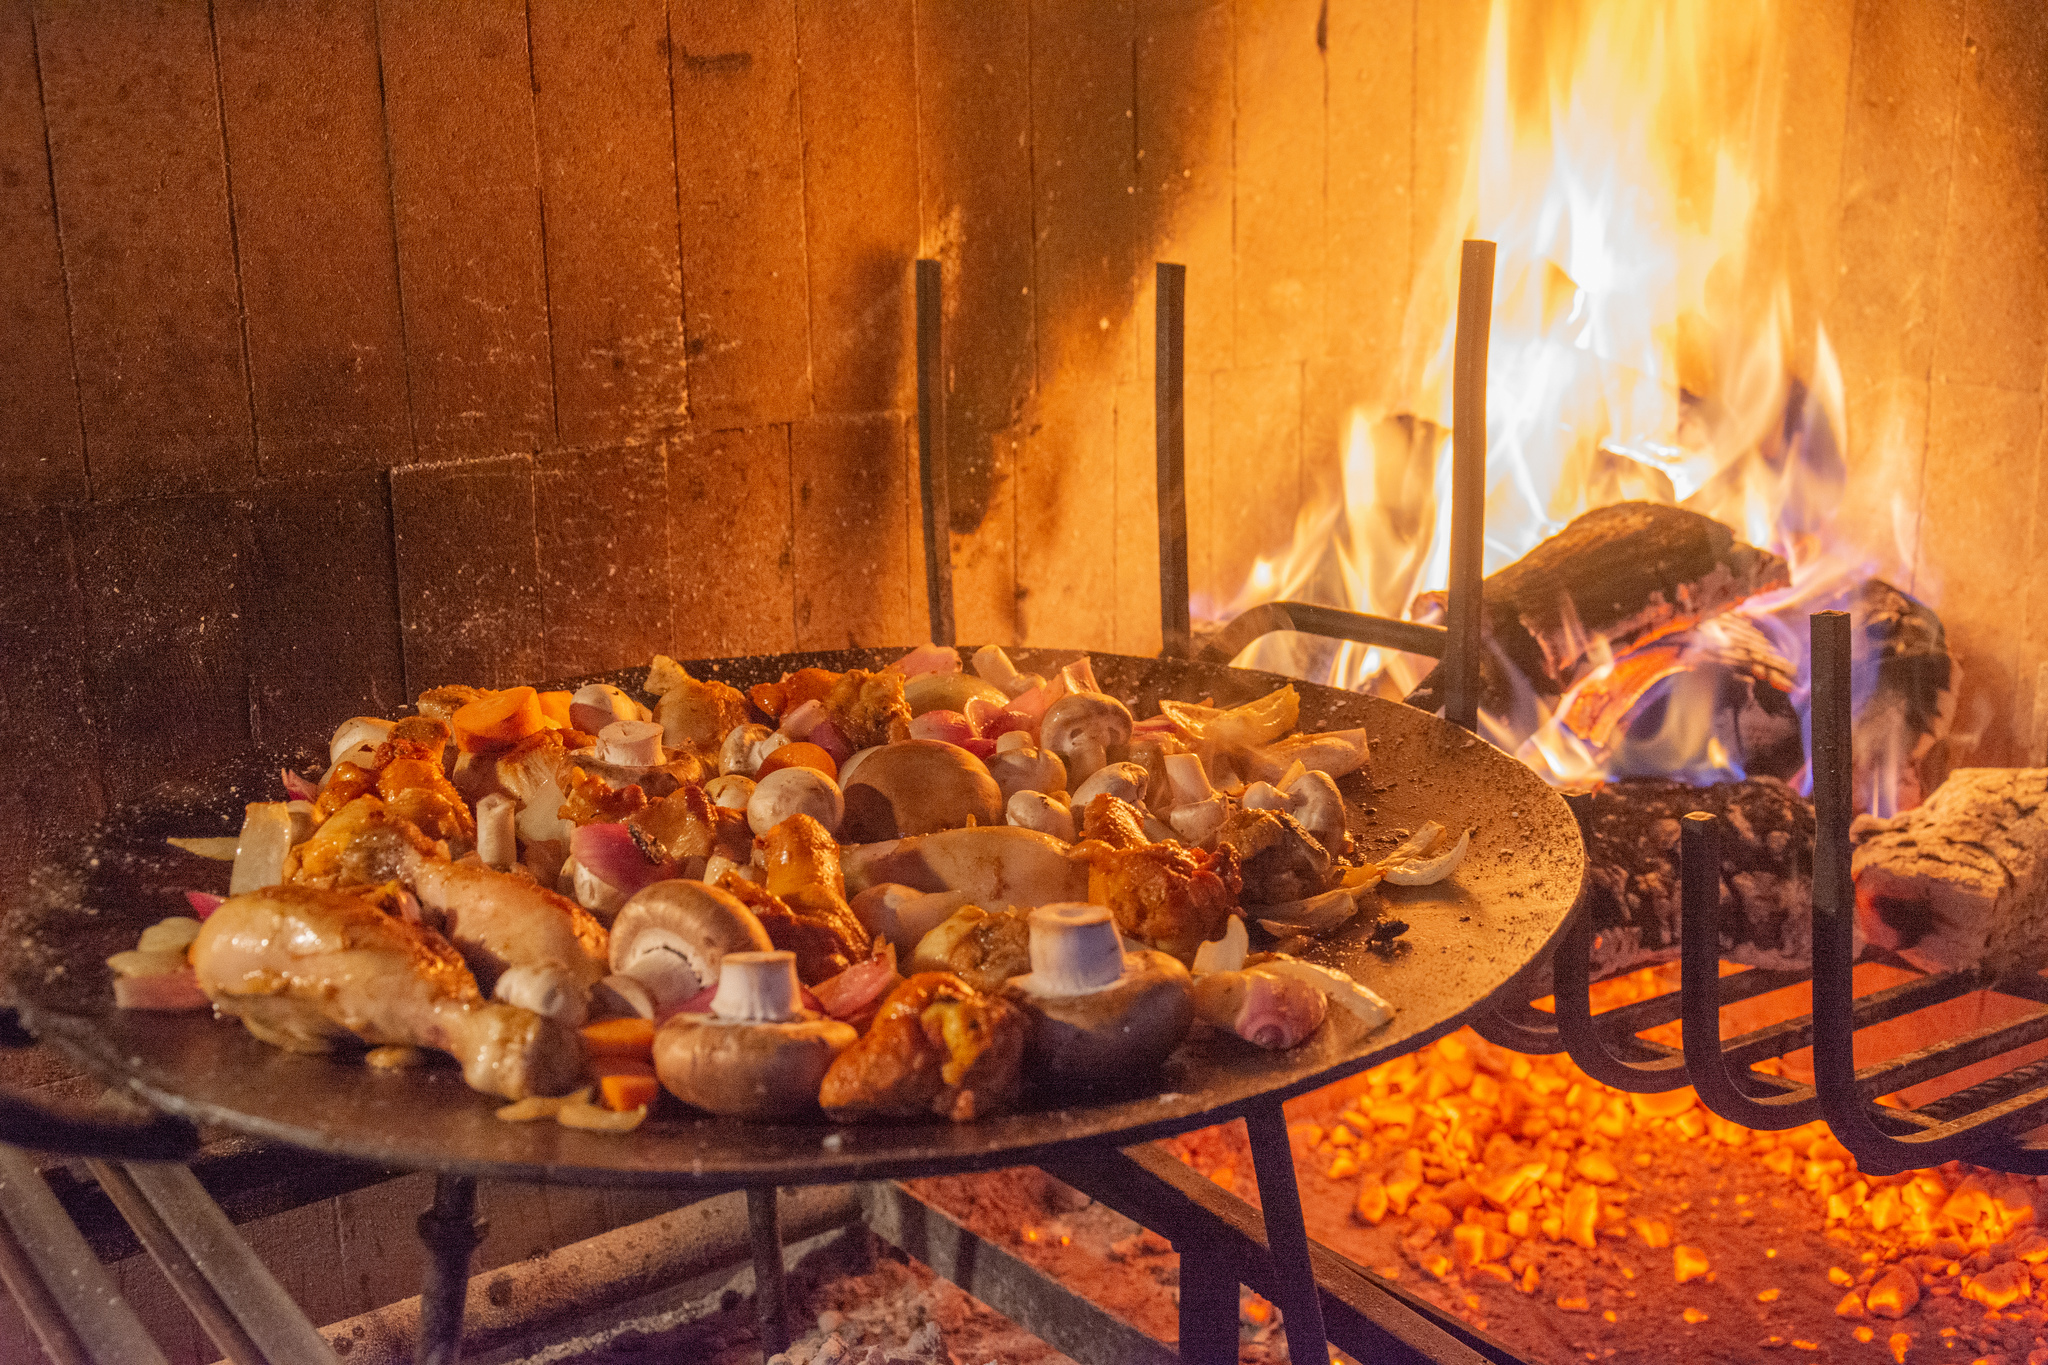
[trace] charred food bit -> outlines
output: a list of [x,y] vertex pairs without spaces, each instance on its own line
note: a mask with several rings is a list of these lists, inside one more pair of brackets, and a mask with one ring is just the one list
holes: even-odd
[[830,1116],[843,1119],[916,1118],[932,1113],[959,1123],[1014,1108],[1021,1091],[1021,1066],[1029,1026],[1021,1012],[1007,1002],[978,992],[960,977],[937,972],[914,975],[888,995],[867,1035],[841,1053],[825,1076],[819,1099]]

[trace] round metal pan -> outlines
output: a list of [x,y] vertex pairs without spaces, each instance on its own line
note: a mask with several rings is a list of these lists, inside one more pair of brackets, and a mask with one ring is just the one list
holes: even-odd
[[[1397,1006],[1395,1019],[1368,1035],[1353,1016],[1336,1008],[1315,1036],[1289,1052],[1270,1053],[1199,1027],[1159,1074],[1132,1078],[1128,1092],[964,1124],[758,1124],[664,1113],[625,1136],[495,1120],[496,1100],[469,1090],[453,1066],[380,1074],[350,1056],[289,1055],[209,1016],[115,1010],[105,956],[131,946],[143,926],[184,910],[184,889],[225,891],[227,869],[168,847],[164,837],[233,834],[245,801],[279,799],[279,761],[317,770],[325,743],[284,754],[246,754],[126,805],[35,874],[29,895],[8,913],[7,977],[28,1025],[97,1075],[168,1112],[329,1154],[492,1178],[724,1188],[939,1173],[1028,1163],[1062,1145],[1109,1136],[1132,1143],[1232,1118],[1253,1102],[1296,1095],[1409,1050],[1453,1029],[1551,941],[1579,895],[1585,864],[1582,840],[1563,800],[1516,760],[1444,721],[1398,704],[1300,682],[1302,731],[1365,727],[1372,739],[1371,773],[1342,780],[1354,834],[1368,852],[1385,850],[1425,819],[1472,829],[1472,846],[1457,876],[1432,888],[1385,888],[1389,910],[1411,926],[1391,952],[1373,948],[1361,928],[1329,934],[1310,956],[1351,973]],[[1092,654],[1102,686],[1148,716],[1162,697],[1239,704],[1287,680],[1219,665]],[[746,687],[803,666],[880,667],[894,652],[846,651],[691,663],[691,672]],[[1048,673],[1074,655],[1018,650],[1019,666]],[[636,692],[644,669],[604,677]]]

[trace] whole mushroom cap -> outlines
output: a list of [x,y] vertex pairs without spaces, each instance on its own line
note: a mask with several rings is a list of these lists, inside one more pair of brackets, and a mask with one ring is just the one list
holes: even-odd
[[1118,699],[1099,692],[1072,692],[1052,704],[1043,715],[1040,731],[1040,745],[1063,759],[1070,787],[1078,785],[1128,744],[1134,728],[1129,709]]
[[816,1110],[822,1079],[836,1057],[859,1036],[851,1025],[827,1017],[801,1018],[784,1022],[728,1022],[707,1014],[682,1014],[672,1017],[655,1036],[653,1051],[656,1073],[664,1087],[682,1101],[712,1113],[751,1120],[794,1120]]
[[1026,1052],[1026,1073],[1055,1092],[1143,1085],[1152,1079],[1189,1030],[1194,1016],[1191,976],[1180,962],[1165,953],[1143,948],[1126,954],[1126,970],[1115,984],[1083,995],[1049,996],[1034,994],[1011,981],[1002,994],[1025,1011],[1032,1025]]
[[838,828],[844,812],[843,796],[838,785],[831,777],[809,767],[789,767],[780,769],[759,780],[745,807],[750,827],[756,835],[763,835],[790,816],[800,813],[813,817],[830,833]]
[[678,879],[657,882],[638,891],[620,909],[610,930],[610,964],[613,972],[631,976],[647,987],[658,1009],[690,996],[716,979],[720,963],[727,952],[770,951],[774,947],[759,919],[731,893],[698,881]]
[[935,740],[906,740],[870,749],[847,778],[843,790],[845,811],[838,833],[844,843],[868,843],[977,825],[997,825],[1003,820],[1003,798],[997,785],[980,760],[960,747]]

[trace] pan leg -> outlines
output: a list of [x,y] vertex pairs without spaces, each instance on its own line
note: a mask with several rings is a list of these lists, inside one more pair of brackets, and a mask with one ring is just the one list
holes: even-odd
[[1246,1116],[1270,1255],[1279,1292],[1277,1296],[1292,1361],[1297,1365],[1321,1365],[1329,1359],[1327,1338],[1283,1110],[1278,1100],[1257,1104]]
[[747,1205],[755,1273],[756,1303],[764,1354],[770,1357],[788,1350],[792,1340],[789,1328],[786,1281],[776,1186],[747,1188]]
[[1236,1365],[1239,1354],[1239,1287],[1236,1271],[1228,1257],[1198,1238],[1188,1238],[1175,1246],[1180,1258],[1177,1350],[1183,1365]]
[[418,1216],[418,1232],[427,1249],[429,1260],[427,1280],[423,1288],[419,1335],[415,1357],[416,1365],[459,1365],[471,1257],[486,1232],[486,1224],[475,1216],[476,1181],[472,1177],[437,1175],[432,1208]]

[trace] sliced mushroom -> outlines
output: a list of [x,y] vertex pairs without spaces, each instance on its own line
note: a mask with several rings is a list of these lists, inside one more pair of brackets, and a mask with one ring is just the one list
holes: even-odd
[[746,724],[735,727],[728,733],[719,750],[719,767],[722,775],[735,774],[752,777],[757,773],[763,760],[776,749],[791,742],[788,736],[758,724]]
[[571,722],[578,731],[599,736],[605,728],[619,721],[646,721],[650,719],[649,711],[618,687],[602,683],[592,683],[584,686],[572,696],[569,711]]
[[1181,840],[1190,844],[1204,844],[1216,833],[1230,814],[1229,801],[1211,786],[1199,756],[1191,753],[1166,754],[1162,761],[1167,780],[1167,823]]
[[980,759],[956,746],[932,740],[908,740],[880,746],[849,765],[843,788],[845,815],[839,833],[849,842],[871,842],[977,825],[999,825],[1003,811],[1001,792]]
[[395,729],[395,722],[377,717],[357,716],[343,722],[332,735],[329,748],[330,768],[347,760],[368,771],[377,768],[376,751]]
[[[1030,744],[1029,736],[1021,731],[1008,731],[998,739],[997,752],[985,763],[1005,803],[1021,791],[1034,791],[1053,796],[1067,791],[1066,767],[1056,755]],[[1015,742],[1004,747],[1015,736]]]
[[904,697],[913,717],[940,710],[965,713],[969,701],[983,699],[1002,705],[1009,699],[1000,688],[974,675],[956,672],[929,672],[909,678],[904,686]]
[[821,1083],[833,1060],[859,1036],[851,1026],[800,1007],[794,957],[788,952],[752,951],[725,956],[709,1014],[677,1014],[658,1032],[653,1048],[658,1079],[677,1098],[709,1112],[753,1120],[794,1119],[816,1109]]
[[759,920],[733,895],[700,882],[671,880],[645,887],[626,902],[611,926],[610,963],[613,972],[631,976],[648,990],[658,1013],[689,998],[718,979],[721,961],[728,952],[767,952],[773,945]]
[[1193,1019],[1191,984],[1186,968],[1168,955],[1149,950],[1125,953],[1111,911],[1100,905],[1071,903],[1042,906],[1029,914],[1031,973],[1013,978],[1004,985],[1004,995],[1024,1010],[1033,1025],[1027,1045],[1027,1072],[1055,1092],[1146,1084],[1182,1039]]
[[1150,776],[1142,766],[1128,762],[1113,762],[1100,767],[1073,789],[1071,804],[1085,809],[1096,796],[1107,793],[1143,810]]
[[571,972],[556,964],[535,964],[510,967],[500,975],[492,989],[492,998],[503,1003],[517,1005],[571,1028],[580,1027],[588,1017],[588,1004],[584,987]]
[[1010,798],[1005,809],[1007,823],[1012,826],[1038,831],[1071,844],[1077,837],[1075,821],[1070,806],[1040,791],[1020,790]]
[[1095,691],[1076,691],[1055,701],[1045,712],[1040,727],[1040,744],[1064,760],[1069,783],[1081,784],[1106,763],[1118,756],[1130,740],[1133,722],[1128,709],[1117,699]]

